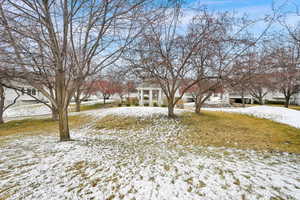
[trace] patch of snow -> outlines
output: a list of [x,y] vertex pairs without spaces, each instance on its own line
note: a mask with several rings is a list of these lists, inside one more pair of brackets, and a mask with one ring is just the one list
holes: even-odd
[[4,118],[21,117],[35,116],[44,115],[50,114],[51,112],[50,108],[49,108],[43,104],[31,104],[29,105],[22,105],[14,106],[9,108],[5,111],[3,116]]
[[[50,108],[43,104],[39,103],[34,103],[36,104],[19,105],[13,106],[9,108],[5,111],[3,117],[5,118],[3,119],[12,118],[17,118],[28,117],[45,115],[49,115],[52,113],[51,112]],[[99,103],[103,103],[103,100],[101,99],[98,100],[82,102],[82,105],[91,105]],[[114,100],[106,100],[106,103],[110,103],[115,101]],[[72,105],[71,106],[75,104],[73,101],[70,105]]]
[[253,116],[260,118],[263,118],[273,120],[273,121],[285,124],[298,128],[300,128],[300,111],[295,110],[281,107],[271,106],[252,106],[254,107],[240,108],[203,108],[203,110],[215,111],[230,112],[236,113],[245,114]]
[[[103,103],[103,99],[96,99],[98,100],[84,101],[80,104],[85,105],[91,105],[99,103],[102,104]],[[116,101],[112,99],[108,99],[104,102],[108,103],[112,103]],[[71,105],[76,103],[72,102],[71,101]]]
[[195,106],[195,102],[190,102],[188,103],[184,103],[184,106],[193,106],[191,107]]

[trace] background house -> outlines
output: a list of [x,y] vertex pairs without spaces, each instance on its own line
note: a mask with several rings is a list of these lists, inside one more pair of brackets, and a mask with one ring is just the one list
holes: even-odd
[[19,83],[13,83],[14,87],[16,87],[20,89],[20,91],[16,91],[16,90],[4,87],[5,97],[5,104],[9,104],[12,103],[17,96],[20,95],[17,101],[17,104],[21,104],[38,102],[37,99],[38,99],[41,101],[47,102],[48,101],[46,97],[40,92],[36,89],[28,85],[23,84]]
[[[167,100],[165,95],[160,85],[152,81],[143,81],[137,88],[138,92],[139,104],[142,105],[148,105],[152,106],[156,103],[158,105],[163,105],[163,104],[167,105]],[[221,105],[229,104],[229,93],[224,90],[216,90],[216,91],[206,102],[206,104],[213,105]],[[194,98],[192,94],[193,93],[186,92],[182,97],[182,103],[185,103],[194,102]],[[175,94],[175,98],[181,97],[180,96],[180,88]]]

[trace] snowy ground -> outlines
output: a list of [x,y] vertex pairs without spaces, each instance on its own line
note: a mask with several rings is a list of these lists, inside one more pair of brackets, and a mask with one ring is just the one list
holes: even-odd
[[0,199],[100,199],[134,199],[138,200],[151,199],[170,199],[174,200],[213,199],[219,200],[234,199],[300,199],[300,156],[286,153],[281,154],[261,153],[231,149],[217,148],[184,147],[177,144],[176,139],[178,135],[182,134],[186,127],[181,126],[176,120],[170,120],[165,117],[167,108],[134,107],[129,108],[115,108],[86,112],[90,115],[99,118],[108,114],[121,114],[127,116],[151,117],[155,124],[142,130],[132,131],[100,130],[94,129],[94,122],[72,132],[72,137],[76,140],[71,142],[57,142],[57,136],[32,136],[22,137],[12,136],[0,138]]
[[[274,121],[292,126],[298,128],[300,128],[300,111],[295,110],[282,107],[272,106],[252,106],[254,107],[238,108],[203,108],[203,110],[214,111],[229,112],[236,113],[245,114],[261,118],[269,119]],[[194,103],[188,103],[184,104],[187,108],[192,108],[194,107]]]
[[[15,118],[19,118],[37,116],[47,115],[51,114],[51,110],[46,106],[44,104],[38,103],[34,103],[36,104],[18,105],[14,106],[5,111],[3,117],[5,118],[3,119]],[[82,105],[92,105],[98,103],[103,103],[103,99],[99,99],[101,100],[93,101],[82,102]],[[106,100],[106,103],[113,102],[113,100]],[[75,103],[71,103],[71,107],[73,104]]]
[[282,123],[298,128],[300,128],[300,111],[295,110],[282,107],[268,106],[253,106],[255,107],[239,108],[204,108],[204,110],[216,111],[231,112],[239,113],[254,116],[260,118],[270,119],[271,120]]

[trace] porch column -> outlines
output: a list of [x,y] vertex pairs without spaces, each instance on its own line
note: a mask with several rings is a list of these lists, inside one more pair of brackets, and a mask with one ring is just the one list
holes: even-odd
[[144,98],[143,89],[141,89],[140,94],[140,105],[144,106],[142,105],[144,105]]
[[150,89],[149,92],[149,106],[153,106],[153,100],[152,89]]
[[158,104],[161,105],[162,105],[162,91],[163,90],[159,89],[158,96]]

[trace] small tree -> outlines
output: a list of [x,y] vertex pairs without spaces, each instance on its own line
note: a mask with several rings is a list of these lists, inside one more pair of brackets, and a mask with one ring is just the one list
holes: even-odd
[[274,53],[275,67],[274,78],[274,82],[276,82],[277,89],[284,95],[285,101],[285,107],[289,107],[291,97],[296,94],[300,92],[300,79],[299,62],[299,58],[297,54],[297,48],[293,45],[289,46],[282,46],[281,44],[281,47],[277,48]]
[[195,112],[196,114],[200,114],[201,113],[201,109],[206,101],[217,91],[221,88],[221,83],[217,82],[219,81],[207,80],[203,80],[201,81],[200,81],[189,89],[187,92],[187,93],[191,94],[195,102]]
[[271,74],[263,73],[255,75],[251,78],[249,85],[249,92],[252,97],[261,105],[265,104],[264,103],[264,99],[269,92],[273,90],[274,86],[270,76],[271,76]]
[[80,112],[80,108],[82,101],[84,101],[88,99],[93,93],[93,91],[92,93],[94,81],[93,80],[89,82],[85,82],[83,85],[81,82],[80,86],[76,87],[76,89],[74,93],[74,100],[76,105],[75,110],[76,112]]
[[116,88],[114,83],[108,80],[99,80],[94,82],[92,87],[91,92],[97,95],[99,95],[99,91],[103,99],[103,103],[105,104],[106,103],[106,99],[110,98],[110,97],[116,93]]
[[136,90],[136,85],[134,81],[129,80],[125,82],[124,87],[125,91],[127,94],[128,101],[130,98],[130,93],[135,92]]

